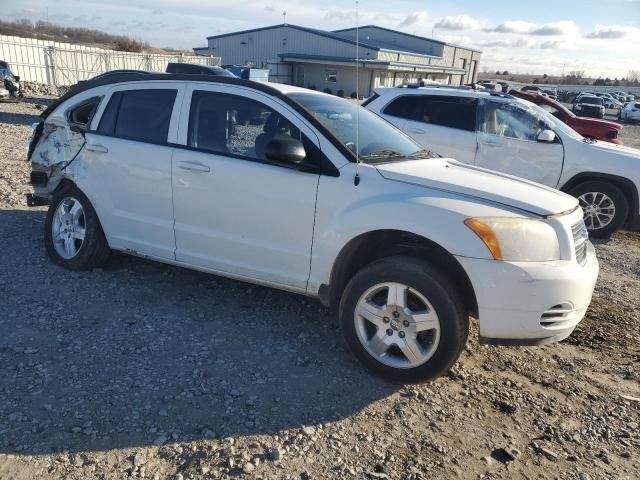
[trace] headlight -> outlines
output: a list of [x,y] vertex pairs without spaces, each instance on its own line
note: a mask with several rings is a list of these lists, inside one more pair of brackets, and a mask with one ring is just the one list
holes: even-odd
[[534,219],[502,217],[467,218],[464,223],[482,240],[495,260],[541,262],[545,261],[560,260],[560,255],[558,237],[553,227],[543,221]]

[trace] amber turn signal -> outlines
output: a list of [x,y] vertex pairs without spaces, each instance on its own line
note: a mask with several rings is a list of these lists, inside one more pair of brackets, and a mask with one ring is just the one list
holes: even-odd
[[495,234],[491,228],[480,220],[472,218],[469,218],[464,221],[465,225],[471,229],[483,242],[487,247],[495,260],[502,260],[503,258],[501,248],[497,238]]

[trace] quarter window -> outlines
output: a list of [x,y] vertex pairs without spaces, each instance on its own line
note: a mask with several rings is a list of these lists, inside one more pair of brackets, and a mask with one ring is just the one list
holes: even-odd
[[78,126],[84,130],[88,129],[99,104],[101,99],[100,97],[93,97],[73,107],[67,111],[67,117],[71,125]]
[[451,128],[469,131],[475,131],[476,119],[477,100],[473,98],[446,96],[421,96],[418,104],[416,108],[416,120],[421,122]]
[[168,132],[177,90],[173,89],[145,89],[141,90],[120,91],[113,94],[104,112],[99,125],[98,132],[126,139],[154,143],[166,143]]
[[406,95],[398,97],[388,104],[383,111],[384,114],[407,119],[414,119],[414,108],[416,104],[416,101],[419,97],[415,95]]
[[288,137],[303,141],[299,129],[277,112],[257,101],[236,95],[202,91],[194,91],[192,96],[188,130],[188,146],[214,153],[229,154],[252,159],[267,160],[265,153],[267,144],[272,140],[281,137]]

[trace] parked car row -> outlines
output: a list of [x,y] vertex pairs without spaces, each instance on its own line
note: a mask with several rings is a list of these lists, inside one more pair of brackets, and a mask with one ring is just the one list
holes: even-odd
[[[424,146],[442,155],[454,158],[462,162],[520,177],[567,192],[578,198],[585,213],[585,221],[591,236],[607,236],[626,225],[637,229],[640,225],[640,208],[637,194],[640,190],[640,151],[606,142],[600,142],[583,136],[558,118],[563,112],[557,109],[555,117],[550,111],[526,100],[510,95],[455,88],[421,88],[409,89],[379,88],[366,104],[367,108],[383,117]],[[605,122],[599,122],[592,127],[596,130],[609,129]]]
[[[44,111],[29,146],[34,195],[49,205],[44,231],[46,251],[53,262],[68,269],[89,269],[105,264],[112,250],[308,295],[337,308],[344,338],[355,355],[372,371],[395,382],[423,381],[444,373],[458,358],[467,340],[470,316],[478,318],[482,343],[530,345],[559,341],[570,334],[583,317],[590,302],[599,267],[584,221],[602,234],[637,216],[638,208],[612,174],[594,174],[607,167],[637,182],[636,158],[620,159],[620,146],[588,142],[556,118],[528,102],[503,94],[444,88],[398,88],[378,90],[365,109],[348,100],[297,87],[216,76],[124,74],[89,81],[75,87]],[[579,200],[563,192],[501,172],[513,173],[571,191]],[[419,141],[414,140],[382,118],[386,118]]]

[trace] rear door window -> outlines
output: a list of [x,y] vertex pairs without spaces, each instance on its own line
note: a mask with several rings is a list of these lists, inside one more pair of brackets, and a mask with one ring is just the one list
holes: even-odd
[[103,114],[97,132],[126,139],[152,143],[166,143],[174,104],[177,93],[177,89],[146,89],[140,90],[117,91],[113,94]]
[[475,131],[476,123],[477,100],[473,98],[449,96],[420,96],[420,102],[417,107],[417,120],[425,123],[467,131]]
[[383,111],[384,114],[397,117],[411,120],[415,119],[414,108],[419,97],[418,95],[405,95],[396,98],[385,107]]

